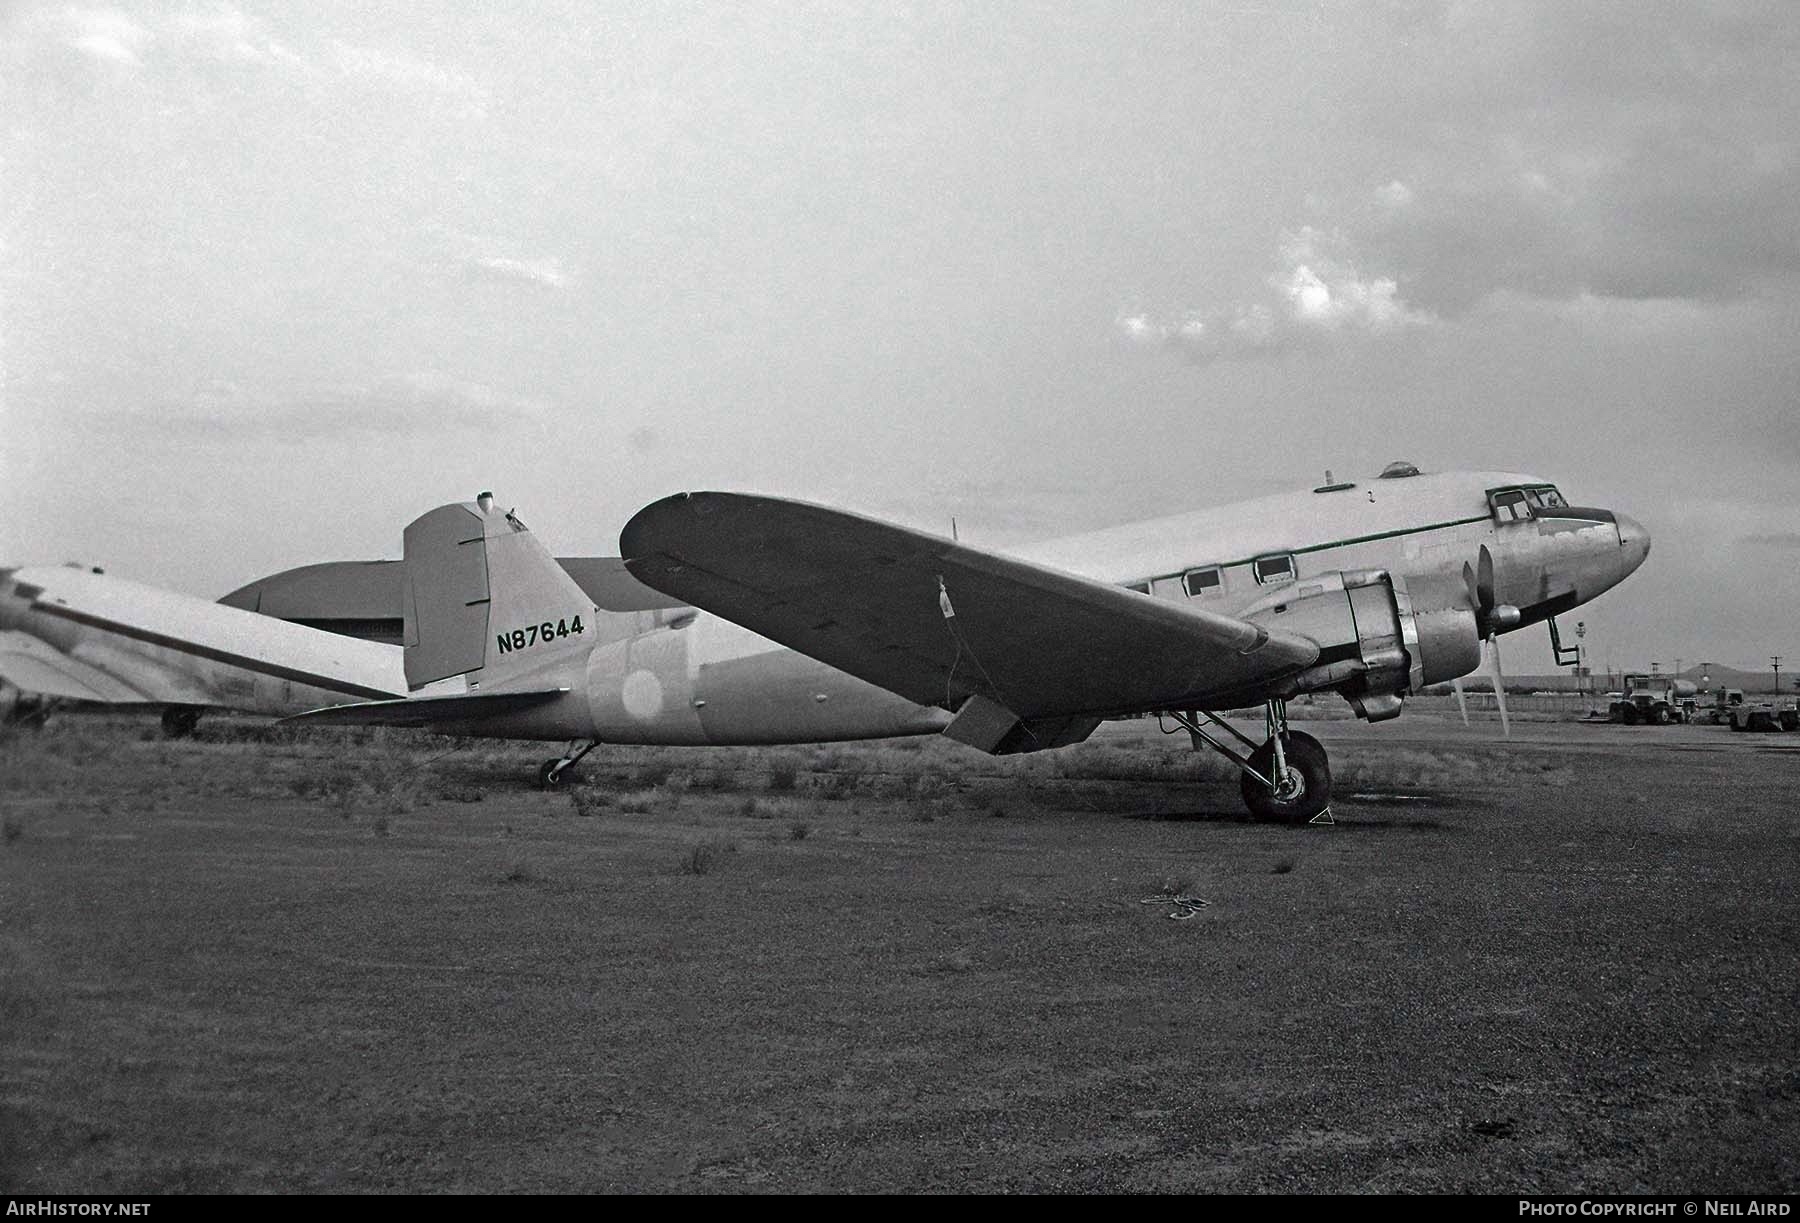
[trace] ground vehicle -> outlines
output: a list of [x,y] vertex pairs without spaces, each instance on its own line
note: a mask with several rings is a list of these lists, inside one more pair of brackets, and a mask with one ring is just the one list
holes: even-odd
[[1784,731],[1800,729],[1800,708],[1791,700],[1747,697],[1741,688],[1720,688],[1712,691],[1712,704],[1706,707],[1703,715],[1714,724],[1724,723],[1739,731]]
[[1694,712],[1696,688],[1691,682],[1653,674],[1629,673],[1624,676],[1623,692],[1609,705],[1609,719],[1631,725],[1642,723],[1663,725],[1688,721]]
[[1722,687],[1711,691],[1712,702],[1705,709],[1703,716],[1714,725],[1732,722],[1731,711],[1745,703],[1745,695],[1742,689]]

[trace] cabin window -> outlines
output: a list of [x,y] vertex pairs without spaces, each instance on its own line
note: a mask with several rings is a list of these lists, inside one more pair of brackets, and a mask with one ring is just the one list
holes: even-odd
[[1520,489],[1508,489],[1494,492],[1490,497],[1494,520],[1501,525],[1517,521],[1526,521],[1532,519],[1532,512],[1524,491]]
[[1559,508],[1566,508],[1568,503],[1556,488],[1547,486],[1533,491],[1534,495],[1534,503],[1544,507]]
[[1188,596],[1193,597],[1222,593],[1223,583],[1221,568],[1215,566],[1189,570],[1183,577],[1184,588]]
[[1259,584],[1272,584],[1291,580],[1294,576],[1294,563],[1290,553],[1256,558],[1253,563],[1253,572]]

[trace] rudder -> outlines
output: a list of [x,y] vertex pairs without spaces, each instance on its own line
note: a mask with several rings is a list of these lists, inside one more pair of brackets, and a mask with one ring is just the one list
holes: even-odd
[[464,675],[469,689],[492,688],[591,646],[594,608],[588,597],[513,513],[497,509],[486,492],[475,502],[444,505],[419,517],[404,532],[404,671],[409,690]]

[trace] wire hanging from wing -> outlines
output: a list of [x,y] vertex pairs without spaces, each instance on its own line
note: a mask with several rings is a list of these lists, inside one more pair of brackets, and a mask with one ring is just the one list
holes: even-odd
[[[940,572],[937,577],[940,610],[955,647],[955,652],[950,669],[946,673],[944,706],[953,710],[956,704],[953,688],[956,671],[965,653],[985,682],[996,702],[1011,709],[999,685],[973,648],[966,640],[957,622],[956,613],[945,579]],[[1035,743],[1039,738],[1028,724],[1021,719],[1018,724]]]

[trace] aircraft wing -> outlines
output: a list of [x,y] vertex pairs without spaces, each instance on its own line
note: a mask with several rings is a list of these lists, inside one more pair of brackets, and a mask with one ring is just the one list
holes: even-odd
[[145,703],[155,699],[152,693],[133,686],[94,665],[63,653],[30,634],[16,631],[2,631],[0,635],[0,677],[23,691],[39,695],[115,704]]
[[1223,707],[1259,701],[1272,682],[1312,664],[1320,649],[1309,639],[958,543],[849,512],[783,499],[705,491],[666,498],[641,509],[621,532],[622,551],[633,576],[657,589],[916,702],[960,710],[970,696],[984,697],[1022,720],[1093,717],[1166,708]]
[[[58,567],[15,571],[15,591],[25,591],[34,611],[96,631],[71,651],[135,693],[112,700],[212,703],[206,685],[175,667],[117,653],[118,643],[131,642],[168,650],[168,657],[186,656],[358,697],[379,699],[394,696],[403,688],[393,647],[328,633],[113,577]],[[91,677],[85,671],[73,677],[86,684]]]

